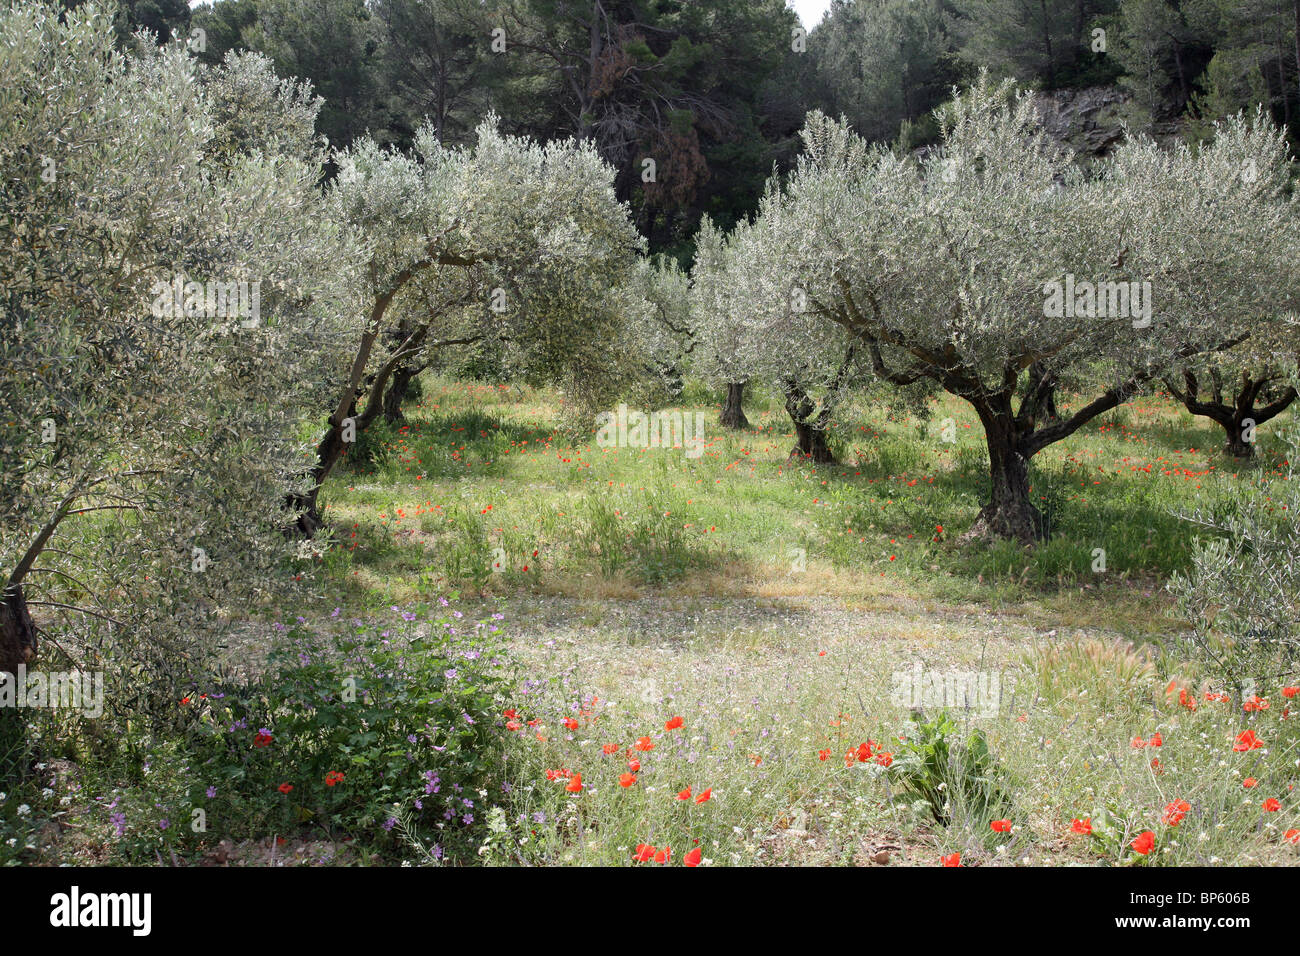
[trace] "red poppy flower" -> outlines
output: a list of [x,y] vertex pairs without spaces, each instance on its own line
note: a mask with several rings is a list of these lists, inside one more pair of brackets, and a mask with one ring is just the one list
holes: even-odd
[[260,748],[268,746],[273,740],[273,735],[265,732],[259,732],[255,737],[253,742],[254,746]]
[[1284,840],[1290,843],[1295,844],[1300,843],[1300,830],[1294,829],[1289,829],[1284,834]]
[[682,727],[684,722],[682,717],[678,716],[674,716],[665,723],[665,730],[673,730]]
[[997,820],[991,821],[990,826],[992,831],[1002,833],[1009,833],[1012,825],[1010,819],[1001,819]]
[[1253,788],[1257,785],[1258,781],[1252,777],[1247,777],[1243,782],[1243,787],[1248,788]]
[[1146,855],[1154,848],[1155,840],[1155,836],[1153,832],[1148,830],[1138,835],[1130,844],[1133,850],[1139,854]]
[[293,785],[292,785],[287,782],[284,782],[279,785],[277,789],[283,794],[288,794],[294,789]]
[[825,761],[830,758],[831,752],[829,749],[825,749],[818,751],[818,757],[820,761]]
[[1288,699],[1294,698],[1300,691],[1300,687],[1290,686],[1281,688],[1281,692],[1284,697]]
[[567,716],[563,721],[564,726],[570,730],[576,730],[579,728],[579,724],[577,720]]
[[330,771],[325,776],[325,780],[324,781],[327,786],[332,787],[340,783],[345,779],[345,775],[341,772],[337,771]]
[[683,861],[684,865],[688,867],[695,867],[699,865],[701,860],[702,852],[700,848],[696,847],[685,854]]
[[1090,818],[1077,819],[1077,818],[1072,820],[1071,828],[1072,832],[1080,834],[1088,835],[1092,833],[1092,828]]
[[654,749],[655,745],[649,736],[642,736],[634,745],[635,749],[643,752],[647,752]]
[[628,761],[628,768],[633,772],[638,772],[641,768],[640,762],[635,758],[633,758]]
[[1263,802],[1262,807],[1265,812],[1275,812],[1281,809],[1281,803],[1276,798],[1269,798]]
[[634,856],[634,860],[638,862],[646,862],[652,859],[656,851],[654,846],[647,844],[638,844]]
[[677,794],[677,799],[681,801],[690,800],[692,795],[690,786],[688,786]]
[[654,853],[654,863],[665,864],[671,861],[671,849],[668,845]]
[[954,853],[949,855],[941,857],[942,867],[960,867],[961,863],[961,853]]
[[711,799],[711,787],[697,795],[695,803],[700,804]]
[[608,743],[602,746],[602,752],[606,755],[610,755],[616,752],[620,749],[620,745],[611,743]]
[[1177,826],[1181,821],[1190,809],[1190,805],[1184,800],[1177,800],[1166,805],[1161,821],[1170,826]]
[[565,787],[566,791],[574,793],[580,792],[583,788],[582,781],[582,775],[578,773],[573,775],[569,782]]
[[636,774],[628,772],[621,775],[619,779],[619,782],[622,787],[627,788],[635,784],[637,778]]
[[885,752],[875,755],[875,761],[876,763],[884,767],[888,767],[892,765],[893,759],[891,752]]
[[1236,752],[1244,752],[1264,747],[1263,742],[1258,738],[1254,731],[1248,729],[1237,736],[1233,749]]

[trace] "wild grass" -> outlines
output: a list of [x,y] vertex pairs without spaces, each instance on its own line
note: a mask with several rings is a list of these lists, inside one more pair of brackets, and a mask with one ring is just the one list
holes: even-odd
[[[1179,514],[1233,500],[1266,500],[1262,479],[1280,475],[1281,457],[1265,436],[1255,462],[1224,460],[1215,428],[1153,395],[1107,415],[1034,459],[1031,488],[1053,536],[1037,548],[963,541],[984,496],[986,457],[978,422],[956,402],[939,401],[925,420],[889,416],[864,403],[849,408],[834,437],[841,463],[817,467],[787,457],[794,438],[779,399],[760,391],[747,397],[750,431],[708,430],[703,456],[564,441],[550,395],[431,380],[387,455],[330,487],[327,502],[336,525],[364,532],[332,571],[363,575],[369,602],[411,600],[429,588],[469,587],[486,600],[525,609],[554,599],[581,601],[580,631],[532,633],[512,645],[532,676],[507,703],[522,723],[506,735],[511,798],[483,852],[490,861],[542,864],[633,864],[646,845],[677,863],[696,847],[703,863],[935,863],[956,853],[964,865],[1085,863],[1134,865],[1294,862],[1296,747],[1280,687],[1268,689],[1270,709],[1236,714],[1189,668],[1162,651],[1162,638],[1180,627],[1162,583],[1188,564],[1192,531]],[[827,601],[867,622],[845,633],[804,633],[730,626],[725,606],[731,601]],[[997,675],[999,692],[993,714],[950,699],[917,708],[899,699],[894,683],[921,661],[928,672]],[[664,600],[698,609],[705,625],[678,639],[618,626],[609,611],[630,600]],[[715,415],[722,397],[690,382],[681,409]],[[1234,751],[1242,731],[1255,728],[1265,747]],[[1146,855],[1130,844],[1149,829],[1156,843]],[[957,442],[944,443],[938,421],[956,424]]]
[[[1263,497],[1259,480],[1281,464],[1266,435],[1254,463],[1222,458],[1214,426],[1188,417],[1166,399],[1150,396],[1101,418],[1032,461],[1032,493],[1051,526],[1051,540],[1030,552],[1011,543],[968,545],[962,541],[985,495],[987,459],[978,422],[956,401],[938,402],[928,420],[882,417],[877,407],[853,406],[837,429],[837,444],[848,451],[839,465],[815,466],[787,458],[793,441],[788,419],[776,398],[758,391],[746,403],[753,429],[738,433],[711,426],[698,459],[672,449],[600,448],[593,440],[568,444],[556,428],[555,397],[539,392],[433,380],[425,384],[423,400],[382,449],[372,445],[328,487],[324,499],[356,576],[375,577],[376,599],[398,598],[411,591],[410,565],[445,587],[475,587],[503,597],[516,591],[573,594],[590,591],[593,579],[650,589],[713,573],[733,595],[786,587],[861,597],[887,590],[954,602],[1019,603],[1079,595],[1082,608],[1102,594],[1151,595],[1171,573],[1188,567],[1190,532],[1178,513],[1224,501]],[[935,421],[952,418],[958,440],[945,444]],[[683,411],[704,410],[714,423],[720,395]],[[683,394],[702,399],[709,394],[696,383]]]
[[[1293,806],[1298,741],[1288,697],[1300,675],[1284,675],[1247,711],[1220,698],[1222,689],[1181,658],[1171,637],[1184,627],[1163,584],[1187,567],[1195,530],[1178,515],[1234,502],[1270,507],[1268,483],[1284,468],[1269,424],[1254,462],[1221,458],[1219,434],[1160,396],[1142,398],[1051,447],[1032,462],[1032,493],[1053,530],[1036,549],[964,540],[986,490],[984,443],[975,418],[956,402],[938,401],[923,420],[851,404],[836,429],[837,465],[815,466],[788,457],[794,436],[780,400],[758,389],[747,396],[744,433],[706,429],[706,447],[697,459],[679,449],[604,448],[561,432],[555,394],[430,378],[399,425],[376,429],[331,479],[322,496],[331,544],[318,561],[314,601],[282,613],[298,633],[348,638],[348,628],[373,630],[385,648],[406,625],[425,628],[450,595],[468,619],[501,610],[510,659],[525,677],[494,701],[480,701],[497,757],[474,772],[483,776],[472,823],[457,837],[495,863],[650,865],[660,852],[676,866],[697,849],[701,864],[1295,864],[1300,816]],[[46,789],[13,790],[0,800],[0,859],[50,862],[145,859],[164,843],[170,852],[213,853],[212,840],[149,818],[157,806],[178,819],[213,782],[178,740],[148,740],[127,729],[117,763],[83,762],[79,750]],[[346,791],[356,806],[380,806],[387,821],[375,832],[347,832],[324,820],[296,834],[289,816],[276,833],[258,833],[252,816],[240,825],[272,855],[287,831],[305,860],[437,861],[437,824],[416,804],[392,807],[393,794]],[[294,801],[269,784],[244,796],[239,781],[215,782],[218,793],[288,814]],[[95,793],[78,844],[52,844],[43,835]],[[678,401],[715,422],[721,396],[688,382]],[[281,626],[251,614],[243,625],[256,644],[276,647]],[[938,680],[924,696],[899,691],[918,672]],[[987,692],[977,701],[963,684],[972,674]],[[1148,830],[1152,850],[1131,847]]]

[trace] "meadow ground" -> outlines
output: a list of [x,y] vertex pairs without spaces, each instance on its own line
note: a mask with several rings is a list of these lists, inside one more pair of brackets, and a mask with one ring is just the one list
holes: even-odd
[[575,864],[1139,865],[1296,863],[1300,820],[1294,799],[1300,743],[1288,710],[1300,673],[1249,690],[1223,687],[1186,652],[1187,625],[1165,584],[1190,564],[1196,528],[1182,516],[1234,502],[1268,512],[1288,470],[1271,422],[1250,464],[1222,457],[1220,433],[1159,395],[1136,400],[1048,449],[1032,462],[1033,493],[1053,532],[1038,548],[965,540],[985,490],[983,438],[974,417],[955,401],[939,400],[923,422],[859,399],[833,433],[838,465],[790,461],[790,421],[774,396],[757,391],[745,403],[752,428],[729,433],[714,426],[720,396],[688,384],[678,409],[707,415],[703,451],[601,447],[589,431],[574,440],[552,392],[428,378],[401,427],[372,426],[322,492],[329,529],[301,606],[236,608],[224,673],[163,691],[148,722],[136,718],[144,698],[111,699],[120,733],[53,713],[31,729],[42,758],[34,778],[0,797],[0,863],[340,864],[377,862]]
[[[716,428],[717,396],[689,385],[679,408],[708,414],[705,451],[696,459],[677,449],[604,448],[557,431],[555,396],[526,388],[431,380],[399,429],[370,433],[323,498],[341,545],[326,555],[323,599],[353,613],[396,613],[456,590],[466,617],[503,613],[509,649],[525,672],[503,717],[510,810],[495,816],[484,859],[541,863],[631,863],[637,854],[677,859],[697,847],[701,861],[824,863],[1008,863],[1295,863],[1295,752],[1279,687],[1259,690],[1274,706],[1237,714],[1176,652],[1182,623],[1163,584],[1188,564],[1194,530],[1179,514],[1249,495],[1267,507],[1266,480],[1283,466],[1265,438],[1254,464],[1221,457],[1222,434],[1159,395],[1140,399],[1094,422],[1033,461],[1033,491],[1052,524],[1052,540],[1036,549],[963,542],[985,488],[983,436],[973,415],[957,402],[939,401],[928,421],[889,417],[866,402],[850,409],[833,440],[842,464],[815,466],[787,459],[794,438],[781,404],[762,392],[747,397],[748,432]],[[1152,852],[1136,853],[1130,844],[1147,830],[1156,838]],[[1267,746],[1234,749],[1250,727]],[[953,419],[957,441],[942,441],[938,422]]]

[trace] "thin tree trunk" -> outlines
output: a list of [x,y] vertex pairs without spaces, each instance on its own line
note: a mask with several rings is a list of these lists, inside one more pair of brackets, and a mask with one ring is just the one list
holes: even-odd
[[1285,56],[1280,44],[1275,47],[1276,51],[1277,69],[1279,81],[1279,93],[1282,101],[1284,125],[1289,129],[1291,122],[1290,98],[1287,94],[1287,86],[1285,78]]
[[326,478],[343,455],[347,444],[343,440],[343,421],[352,418],[358,434],[362,427],[356,419],[356,402],[354,398],[347,414],[337,423],[331,420],[329,428],[317,446],[317,461],[310,473],[311,486],[307,492],[288,494],[286,502],[290,510],[300,512],[293,528],[304,537],[312,538],[319,529],[324,526],[324,520],[318,505],[319,490]]
[[1047,84],[1049,89],[1056,89],[1054,56],[1051,38],[1050,21],[1046,0],[1039,0],[1040,10],[1043,20],[1043,37],[1045,45],[1047,76]]
[[1300,0],[1293,0],[1294,34],[1294,50],[1297,73],[1297,84],[1300,84]]
[[1178,39],[1173,39],[1173,50],[1180,91],[1181,101],[1179,105],[1180,110],[1185,107],[1191,100],[1191,92],[1188,82],[1182,56],[1182,46]]

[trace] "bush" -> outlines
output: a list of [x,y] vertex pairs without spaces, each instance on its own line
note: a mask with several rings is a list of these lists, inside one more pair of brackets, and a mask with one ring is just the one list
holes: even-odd
[[377,417],[365,428],[357,431],[356,440],[347,451],[344,460],[353,472],[358,472],[367,469],[379,469],[388,464],[391,459],[397,435],[397,429],[381,417]]
[[287,631],[288,642],[270,656],[266,675],[246,685],[189,699],[184,705],[193,709],[189,758],[195,770],[191,806],[204,808],[209,822],[239,821],[241,829],[262,824],[283,835],[307,826],[322,828],[328,836],[363,836],[367,845],[396,849],[400,839],[431,848],[433,857],[460,858],[473,854],[491,803],[501,791],[501,742],[495,726],[499,705],[513,676],[501,649],[499,628],[493,621],[465,622],[457,610],[403,633],[420,615],[403,611],[405,628],[355,622],[346,633],[323,637],[300,625]]

